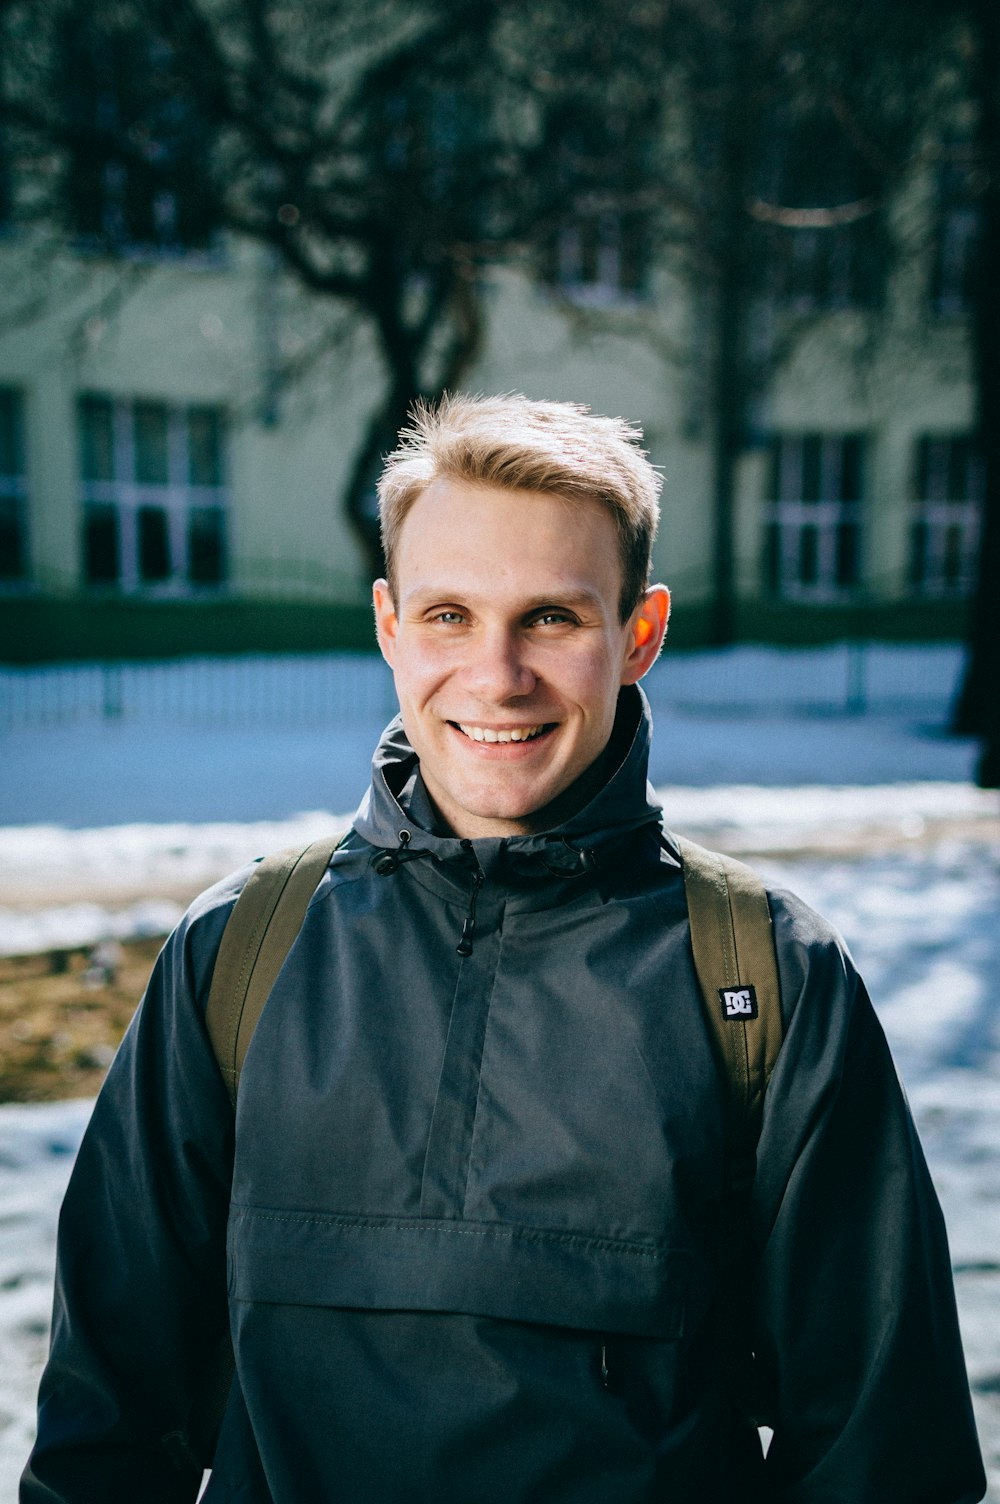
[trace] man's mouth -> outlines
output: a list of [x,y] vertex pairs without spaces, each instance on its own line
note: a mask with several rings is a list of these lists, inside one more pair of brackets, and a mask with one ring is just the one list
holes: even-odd
[[524,742],[534,739],[551,728],[551,724],[545,723],[529,726],[500,729],[464,723],[452,722],[464,735],[477,742],[496,743]]

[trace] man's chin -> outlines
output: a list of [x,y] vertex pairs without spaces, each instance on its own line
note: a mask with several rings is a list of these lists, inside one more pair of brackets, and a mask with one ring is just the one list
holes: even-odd
[[462,838],[503,837],[532,834],[555,828],[591,800],[603,779],[605,760],[601,756],[575,777],[570,770],[540,769],[533,778],[518,761],[486,760],[473,777],[466,759],[450,760],[451,786],[429,775],[424,763],[424,784],[444,824]]
[[437,786],[425,777],[425,787],[441,819],[454,834],[464,838],[501,838],[532,833],[548,825],[548,812],[559,799],[562,789],[503,788],[503,779],[492,778],[487,785],[448,789]]
[[469,816],[478,822],[496,827],[496,834],[527,834],[543,827],[551,801],[544,799],[537,801],[511,799],[507,800],[494,798],[480,801],[470,801]]
[[591,800],[600,784],[600,766],[588,769],[577,779],[541,791],[536,790],[533,797],[528,797],[523,791],[519,799],[512,791],[509,799],[499,798],[495,789],[481,799],[470,799],[466,807],[467,814],[483,828],[480,833],[498,836],[531,835],[557,828]]

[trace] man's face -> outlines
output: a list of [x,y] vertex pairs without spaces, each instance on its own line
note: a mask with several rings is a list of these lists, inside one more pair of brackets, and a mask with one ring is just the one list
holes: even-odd
[[665,628],[668,597],[663,587],[654,587],[627,623],[619,621],[621,570],[616,527],[610,513],[596,501],[572,502],[543,493],[503,490],[437,478],[427,487],[404,519],[398,542],[396,603],[383,580],[375,583],[374,598],[379,645],[393,670],[405,731],[420,760],[426,790],[449,828],[460,837],[506,836],[549,827],[590,796],[590,780],[585,779],[610,739],[620,685],[636,682],[656,658]]

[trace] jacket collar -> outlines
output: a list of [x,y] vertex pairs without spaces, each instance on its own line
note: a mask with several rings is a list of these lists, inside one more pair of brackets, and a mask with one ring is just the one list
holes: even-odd
[[555,829],[530,835],[465,841],[433,829],[433,810],[420,778],[418,762],[398,716],[387,726],[373,759],[371,784],[353,823],[358,834],[374,847],[407,861],[424,854],[443,864],[456,863],[467,870],[472,856],[487,877],[500,865],[520,876],[572,876],[599,865],[637,829],[659,823],[661,812],[646,778],[652,725],[648,701],[638,685],[622,689],[609,748],[611,770],[604,784],[587,804]]

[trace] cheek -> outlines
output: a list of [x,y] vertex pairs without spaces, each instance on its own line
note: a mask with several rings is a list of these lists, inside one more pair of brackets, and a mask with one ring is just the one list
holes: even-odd
[[445,675],[440,662],[440,655],[432,654],[411,644],[397,654],[394,669],[394,677],[399,697],[417,705],[430,694]]
[[[562,665],[561,682],[565,693],[586,709],[588,713],[601,717],[609,706],[615,702],[620,684],[620,665],[618,657],[609,645],[606,650],[574,662],[567,662]],[[555,682],[561,681],[557,675]]]

